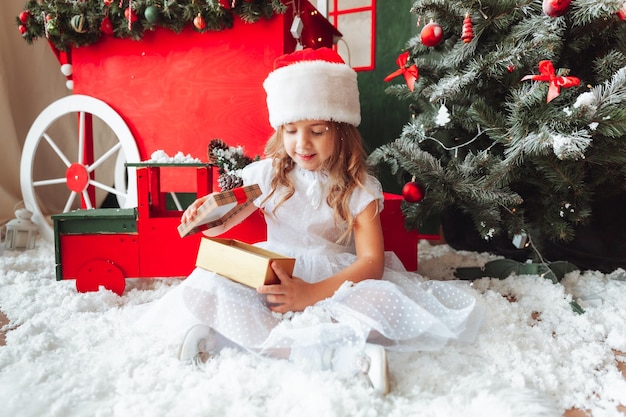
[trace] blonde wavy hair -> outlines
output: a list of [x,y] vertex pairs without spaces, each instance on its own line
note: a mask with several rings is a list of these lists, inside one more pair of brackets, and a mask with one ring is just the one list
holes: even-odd
[[[320,168],[328,174],[328,193],[326,197],[326,203],[333,209],[336,225],[344,221],[347,225],[347,230],[339,237],[338,242],[346,242],[351,235],[354,227],[354,217],[349,208],[349,202],[353,191],[358,187],[364,188],[364,183],[369,172],[369,168],[366,162],[367,155],[363,146],[361,135],[356,127],[347,123],[335,122],[328,122],[329,132],[334,138],[334,150],[329,157]],[[280,188],[282,195],[271,214],[273,214],[281,204],[293,196],[295,187],[288,174],[297,166],[287,153],[283,143],[284,126],[281,126],[270,138],[265,147],[265,153],[268,158],[272,158],[274,174],[271,183],[271,190],[263,202],[269,200]]]

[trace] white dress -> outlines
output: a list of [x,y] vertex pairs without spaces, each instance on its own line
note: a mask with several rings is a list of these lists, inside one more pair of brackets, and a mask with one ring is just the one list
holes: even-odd
[[[206,270],[196,268],[191,275],[156,304],[149,314],[161,330],[182,341],[183,332],[194,324],[203,323],[211,327],[229,343],[254,353],[272,356],[292,357],[347,344],[359,348],[367,342],[381,344],[391,350],[438,350],[450,340],[473,341],[482,320],[482,311],[475,299],[459,286],[448,282],[426,281],[418,274],[406,272],[395,254],[386,252],[386,264],[383,280],[368,280],[355,284],[346,281],[331,297],[321,301],[299,313],[277,314],[268,309],[265,298],[252,289]],[[342,232],[335,224],[332,211],[325,201],[324,174],[296,168],[291,174],[295,182],[295,194],[278,208],[274,216],[266,214],[268,240],[257,245],[296,259],[294,275],[308,282],[320,281],[351,264],[356,258],[353,242],[345,246],[335,243]],[[265,159],[247,166],[242,173],[245,184],[258,183],[263,194],[254,202],[259,207],[270,189],[271,160]],[[382,206],[383,198],[380,182],[370,175],[366,184],[367,190],[359,189],[351,196],[350,208],[355,217],[374,199]],[[275,198],[262,206],[266,213],[273,212]]]

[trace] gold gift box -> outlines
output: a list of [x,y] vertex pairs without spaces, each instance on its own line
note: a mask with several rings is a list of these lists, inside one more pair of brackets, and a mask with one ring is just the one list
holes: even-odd
[[234,281],[256,288],[264,284],[276,284],[281,283],[269,264],[276,261],[291,277],[295,264],[295,259],[284,256],[234,239],[214,238],[202,237],[195,266],[215,272]]

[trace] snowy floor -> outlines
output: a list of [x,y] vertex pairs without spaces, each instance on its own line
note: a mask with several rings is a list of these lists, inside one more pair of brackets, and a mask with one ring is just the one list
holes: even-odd
[[[178,362],[175,357],[177,346],[165,345],[138,333],[132,325],[145,303],[162,297],[178,280],[129,280],[125,294],[120,297],[110,292],[76,293],[73,281],[55,281],[53,246],[40,240],[36,250],[23,253],[5,251],[0,257],[0,309],[11,322],[2,329],[6,334],[6,346],[0,346],[0,416],[24,417],[123,416],[141,417],[182,416],[336,417],[475,416],[561,416],[570,408],[589,410],[593,416],[624,416],[616,407],[626,403],[626,381],[616,365],[626,362],[626,331],[626,271],[621,270],[605,275],[595,272],[570,272],[559,285],[536,276],[511,277],[505,280],[484,279],[465,285],[487,308],[488,318],[475,345],[450,345],[438,353],[389,354],[392,393],[382,398],[357,381],[341,380],[330,372],[309,372],[285,361],[263,359],[228,350],[199,370]],[[490,259],[485,255],[455,251],[444,245],[431,245],[426,241],[419,243],[420,272],[430,279],[451,279],[457,266],[478,266]],[[573,298],[587,310],[582,316],[573,312],[569,303]]]

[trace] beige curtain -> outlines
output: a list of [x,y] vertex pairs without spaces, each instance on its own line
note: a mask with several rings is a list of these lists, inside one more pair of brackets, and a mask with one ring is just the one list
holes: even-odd
[[18,30],[15,19],[25,5],[24,0],[1,0],[0,5],[0,143],[2,147],[0,154],[0,225],[14,217],[14,209],[20,206],[22,199],[20,183],[20,162],[23,144],[32,123],[45,107],[62,97],[71,93],[65,86],[65,78],[60,71],[60,66],[45,40],[39,40],[29,46],[22,38]]

